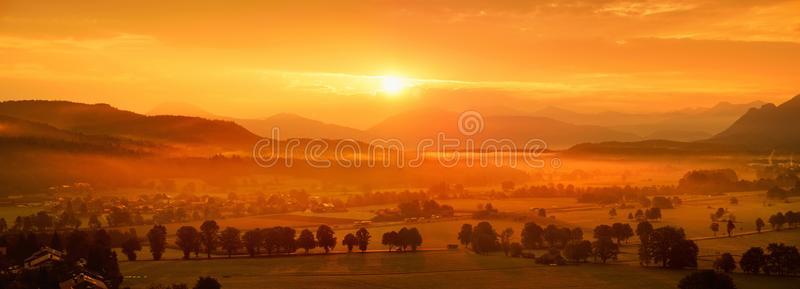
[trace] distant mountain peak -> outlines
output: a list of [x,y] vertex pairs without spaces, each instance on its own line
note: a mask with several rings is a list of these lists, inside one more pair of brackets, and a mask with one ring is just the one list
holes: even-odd
[[791,99],[777,106],[771,103],[764,104],[759,108],[751,108],[728,128],[710,139],[709,142],[742,145],[752,150],[769,151],[775,149],[794,152],[800,151],[800,131],[795,126],[800,120],[800,96],[796,96]]
[[800,109],[800,94],[798,94],[791,99],[787,101],[780,105],[781,108],[795,108]]

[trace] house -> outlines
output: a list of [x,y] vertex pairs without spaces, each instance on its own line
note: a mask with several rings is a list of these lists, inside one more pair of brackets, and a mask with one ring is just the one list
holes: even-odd
[[79,271],[72,274],[72,277],[59,283],[59,289],[108,289],[107,285],[103,282],[102,277],[88,272],[83,272]]
[[64,258],[64,253],[60,251],[50,248],[44,245],[41,249],[33,254],[24,261],[24,268],[28,270],[35,269],[45,266],[51,265],[55,263],[61,262]]
[[17,265],[14,265],[1,270],[0,271],[0,275],[16,275],[21,273],[22,272],[22,268],[21,267]]

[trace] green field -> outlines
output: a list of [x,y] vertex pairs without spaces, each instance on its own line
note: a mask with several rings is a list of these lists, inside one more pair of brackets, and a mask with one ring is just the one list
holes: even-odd
[[[325,256],[313,256],[176,261],[161,261],[121,262],[123,274],[134,278],[126,279],[122,285],[140,289],[154,283],[193,283],[199,275],[210,275],[219,279],[224,288],[317,288],[322,289],[345,288],[675,288],[679,279],[692,271],[688,270],[666,270],[626,265],[579,264],[556,267],[537,265],[530,259],[508,258],[500,255],[482,256],[463,251],[442,251],[438,252],[397,253],[337,254]],[[737,286],[742,289],[783,288],[795,288],[799,279],[733,274]]]
[[[312,250],[313,255],[247,258],[243,256],[227,259],[219,255],[210,260],[200,259],[180,261],[181,253],[176,250],[168,250],[164,257],[167,261],[151,262],[146,248],[140,254],[142,261],[120,263],[123,274],[130,276],[124,284],[133,288],[142,288],[154,283],[193,282],[200,274],[218,277],[225,288],[497,288],[563,287],[574,288],[675,288],[678,280],[692,271],[643,268],[638,265],[637,244],[624,245],[618,260],[607,265],[585,264],[554,267],[533,264],[533,260],[509,258],[500,255],[480,256],[463,250],[443,251],[447,244],[457,244],[456,235],[462,223],[479,223],[478,219],[462,218],[411,223],[377,223],[368,227],[373,237],[370,250],[385,250],[379,243],[382,233],[406,226],[418,228],[423,236],[422,250],[440,250],[404,254],[380,252],[343,254],[344,247],[339,244],[332,255],[319,255],[320,249]],[[736,256],[753,246],[765,247],[768,243],[781,242],[791,245],[800,245],[800,230],[787,230],[757,234],[744,234],[753,230],[753,220],[758,217],[765,218],[779,211],[800,210],[799,202],[765,204],[762,192],[735,193],[741,204],[729,205],[729,196],[684,196],[685,204],[675,209],[663,211],[663,220],[654,222],[654,226],[673,225],[685,228],[689,238],[696,239],[700,250],[699,265],[701,269],[710,268],[713,260],[721,253],[729,252]],[[578,203],[570,198],[493,199],[493,204],[502,211],[525,213],[532,207],[547,205],[555,219],[538,219],[541,225],[554,221],[557,225],[583,228],[585,238],[591,238],[591,230],[595,225],[626,221],[627,210],[620,210],[619,217],[611,219],[608,215],[608,208]],[[354,208],[345,213],[295,213],[287,215],[262,216],[217,220],[221,227],[234,226],[244,229],[277,225],[291,225],[300,229],[324,223],[334,226],[340,240],[346,234],[356,230],[349,221],[367,218],[374,207]],[[737,217],[740,236],[711,238],[709,214],[718,207],[725,207]],[[733,273],[738,288],[794,288],[800,279],[759,276]],[[444,202],[453,205],[457,211],[467,215],[487,200],[449,200]],[[515,242],[524,223],[510,220],[489,220],[498,231],[508,227],[515,230]]]

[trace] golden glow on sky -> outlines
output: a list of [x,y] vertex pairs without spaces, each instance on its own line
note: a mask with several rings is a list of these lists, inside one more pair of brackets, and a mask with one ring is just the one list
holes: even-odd
[[401,93],[406,86],[406,80],[400,77],[392,76],[383,76],[381,84],[382,91],[386,93],[390,96],[396,96]]
[[239,117],[263,117],[282,112],[296,113],[324,121],[365,128],[392,114],[419,107],[480,108],[494,111],[523,113],[554,105],[580,111],[650,112],[713,105],[719,102],[780,101],[799,93],[797,78],[800,72],[800,1],[615,0],[603,1],[486,1],[471,0],[433,1],[262,1],[240,2],[214,1],[0,1],[0,99],[65,99],[83,102],[104,102],[143,113],[164,102],[190,103],[220,115]]

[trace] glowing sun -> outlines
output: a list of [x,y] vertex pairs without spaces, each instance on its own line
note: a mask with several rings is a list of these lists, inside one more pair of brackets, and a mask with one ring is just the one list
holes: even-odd
[[381,90],[386,93],[390,95],[395,95],[400,93],[406,88],[407,84],[405,79],[399,77],[391,76],[383,76],[381,84]]

